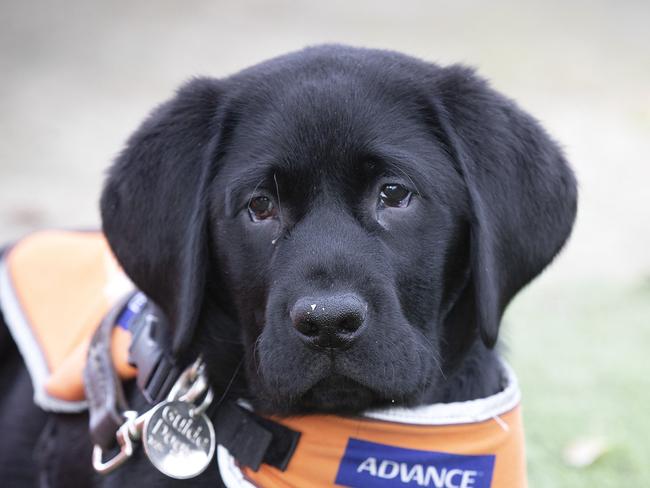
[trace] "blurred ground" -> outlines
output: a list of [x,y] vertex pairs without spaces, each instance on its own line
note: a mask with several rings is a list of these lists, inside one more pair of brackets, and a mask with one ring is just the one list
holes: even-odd
[[[152,107],[169,96],[179,83],[195,74],[222,76],[269,57],[315,43],[332,42],[395,49],[438,63],[464,62],[477,67],[495,86],[537,116],[563,146],[579,177],[581,194],[578,222],[569,246],[552,267],[517,300],[507,316],[504,336],[523,384],[532,486],[641,486],[650,484],[649,451],[650,362],[646,351],[650,343],[650,198],[648,194],[650,136],[650,3],[646,1],[594,1],[522,3],[511,0],[487,2],[379,1],[188,1],[34,2],[0,2],[0,243],[33,229],[49,226],[98,226],[97,199],[104,171],[129,134]],[[579,436],[602,436],[610,448],[600,461],[584,470],[563,466],[560,452],[566,443]]]

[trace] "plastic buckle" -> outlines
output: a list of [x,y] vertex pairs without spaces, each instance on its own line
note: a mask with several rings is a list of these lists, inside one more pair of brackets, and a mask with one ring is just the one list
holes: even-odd
[[162,311],[150,303],[136,322],[133,336],[129,351],[129,362],[138,369],[136,380],[137,384],[147,401],[151,403],[158,401],[164,398],[177,377],[177,370],[166,354],[165,346],[168,342],[167,331],[167,322]]

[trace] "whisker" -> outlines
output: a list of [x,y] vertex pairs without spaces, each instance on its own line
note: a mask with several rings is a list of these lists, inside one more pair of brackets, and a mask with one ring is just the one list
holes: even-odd
[[220,406],[226,397],[227,394],[231,388],[234,382],[234,381],[240,370],[244,360],[243,356],[239,362],[224,391],[219,399],[216,404],[216,407]]
[[280,225],[277,236],[272,240],[272,244],[275,244],[280,236],[281,235],[284,221],[279,189],[277,178],[274,172],[273,177],[276,189],[276,194],[278,203],[279,217],[280,221]]
[[251,193],[249,198],[248,201],[248,206],[250,207],[251,202],[254,197],[257,190],[264,180],[265,179],[261,179],[256,185]]
[[260,346],[262,339],[262,335],[258,336],[253,345],[253,356],[255,364],[256,369],[256,373],[260,376],[262,375],[261,366],[261,357],[259,357],[259,344]]
[[274,172],[273,177],[275,183],[277,200],[278,200],[278,205],[281,224],[283,221],[283,215],[282,208],[279,191],[279,187],[276,175]]

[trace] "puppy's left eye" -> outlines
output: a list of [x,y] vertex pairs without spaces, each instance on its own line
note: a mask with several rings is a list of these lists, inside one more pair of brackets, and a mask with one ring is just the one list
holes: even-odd
[[253,222],[259,222],[276,216],[277,212],[274,204],[272,200],[265,196],[258,196],[251,199],[249,205],[248,209],[250,217]]
[[412,192],[402,185],[400,184],[391,183],[389,184],[385,184],[381,189],[379,197],[382,204],[388,207],[392,207],[403,208],[408,206],[412,196]]

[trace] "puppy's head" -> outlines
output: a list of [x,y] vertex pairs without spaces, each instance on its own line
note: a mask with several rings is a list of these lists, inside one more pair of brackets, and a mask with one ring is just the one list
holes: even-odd
[[314,48],[266,62],[224,80],[197,79],[182,87],[174,98],[154,111],[130,140],[110,172],[101,203],[104,230],[117,257],[132,280],[166,312],[174,326],[174,350],[181,360],[200,350],[212,368],[216,383],[224,388],[243,358],[247,394],[260,409],[283,413],[308,410],[355,411],[387,403],[416,404],[443,388],[444,371],[452,371],[478,339],[488,348],[494,347],[502,314],[512,297],[550,262],[568,237],[576,209],[575,181],[560,151],[534,120],[464,67],[442,68],[393,53],[337,47]]

